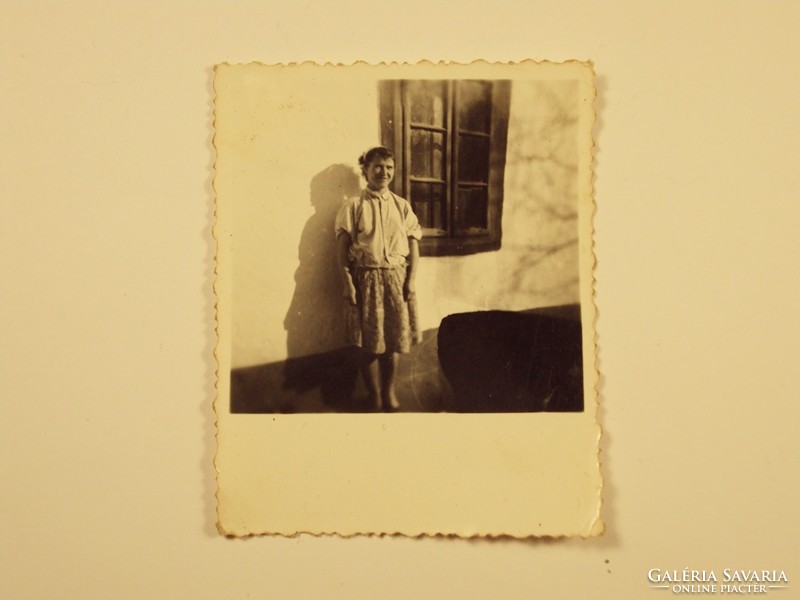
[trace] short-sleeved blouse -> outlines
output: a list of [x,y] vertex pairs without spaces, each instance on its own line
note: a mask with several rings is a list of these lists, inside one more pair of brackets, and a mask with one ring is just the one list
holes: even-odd
[[339,210],[335,223],[335,232],[337,237],[341,234],[349,235],[351,242],[349,258],[359,266],[373,268],[389,268],[405,264],[410,251],[408,238],[421,239],[422,230],[409,202],[388,190],[380,194],[366,187],[358,197],[349,198]]

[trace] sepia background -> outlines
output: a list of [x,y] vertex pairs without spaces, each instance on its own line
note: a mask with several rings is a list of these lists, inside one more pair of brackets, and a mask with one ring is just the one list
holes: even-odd
[[[0,223],[2,450],[0,589],[15,598],[203,598],[290,597],[633,598],[660,592],[647,590],[647,569],[785,569],[793,588],[800,584],[795,499],[800,490],[795,426],[800,416],[795,381],[800,289],[793,274],[798,248],[800,125],[796,109],[799,8],[791,2],[677,2],[657,6],[635,2],[491,3],[449,3],[413,2],[376,14],[363,4],[295,5],[195,2],[113,4],[81,1],[62,6],[44,2],[2,4],[2,194],[5,217]],[[214,529],[213,305],[211,66],[217,62],[387,59],[593,59],[599,76],[596,191],[598,334],[606,536],[592,540],[542,541],[323,537],[224,539]]]

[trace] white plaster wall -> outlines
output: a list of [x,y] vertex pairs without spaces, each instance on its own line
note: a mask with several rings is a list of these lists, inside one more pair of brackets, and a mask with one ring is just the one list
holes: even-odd
[[512,87],[504,194],[501,250],[462,257],[424,258],[419,273],[419,295],[424,327],[436,327],[444,316],[457,312],[493,309],[519,310],[578,302],[577,191],[576,187],[577,151],[577,81],[514,81]]
[[[350,86],[351,93],[342,96],[343,77],[322,72],[311,84],[299,79],[284,87],[260,88],[257,83],[237,91],[240,110],[252,111],[254,126],[235,133],[238,165],[259,175],[253,188],[241,191],[242,199],[233,209],[232,230],[234,235],[233,318],[233,367],[248,366],[333,349],[341,344],[341,326],[338,320],[338,282],[333,271],[332,222],[334,204],[363,183],[356,176],[356,158],[363,150],[379,141],[379,117],[376,85],[361,81]],[[512,88],[504,197],[502,246],[499,251],[461,257],[423,257],[419,271],[418,294],[424,329],[437,327],[443,317],[456,312],[492,309],[516,310],[578,302],[575,168],[577,163],[576,128],[577,85],[569,81],[514,81]]]
[[[342,86],[347,86],[346,75],[337,74],[335,78],[321,70],[313,82],[304,77],[288,82],[285,77],[272,87],[260,87],[260,81],[236,90],[240,110],[252,111],[254,127],[235,133],[242,143],[230,150],[243,149],[234,157],[243,170],[259,174],[254,187],[243,191],[241,200],[233,207],[231,226],[234,241],[232,365],[237,367],[281,360],[289,356],[287,322],[303,330],[294,336],[295,355],[329,350],[336,342],[329,328],[332,324],[330,303],[331,287],[335,282],[331,250],[323,241],[333,239],[331,208],[334,202],[343,198],[359,184],[358,174],[347,165],[354,165],[364,148],[379,143],[379,122],[377,89],[373,86],[353,87],[353,94],[341,95]],[[306,235],[304,271],[299,274],[301,239],[314,214],[312,183],[321,181],[330,183],[328,192],[323,192],[325,206],[321,210],[330,217],[331,228],[328,236],[318,227]],[[295,278],[298,274],[303,282],[299,290]],[[317,336],[302,335],[316,331]],[[313,282],[315,273],[321,278]]]

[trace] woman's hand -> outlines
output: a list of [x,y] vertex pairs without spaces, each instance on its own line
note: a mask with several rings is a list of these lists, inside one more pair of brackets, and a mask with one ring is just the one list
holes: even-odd
[[356,288],[351,280],[344,285],[342,296],[347,300],[353,305],[357,305],[357,299]]
[[407,278],[404,283],[403,290],[403,294],[405,302],[409,302],[412,297],[415,296],[416,290],[415,286],[415,282],[411,279]]
[[336,257],[337,268],[343,285],[342,292],[342,297],[346,299],[353,306],[357,305],[357,299],[356,290],[350,270],[348,262],[349,249],[351,244],[349,235],[340,232],[337,238]]

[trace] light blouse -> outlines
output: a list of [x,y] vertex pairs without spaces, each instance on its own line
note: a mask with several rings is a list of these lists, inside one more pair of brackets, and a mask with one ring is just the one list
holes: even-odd
[[388,190],[381,193],[365,188],[359,197],[348,198],[340,209],[335,220],[335,233],[337,237],[342,234],[350,235],[351,244],[349,252],[349,260],[359,266],[371,268],[389,268],[405,264],[410,251],[408,238],[419,240],[422,236],[421,226],[408,201]]

